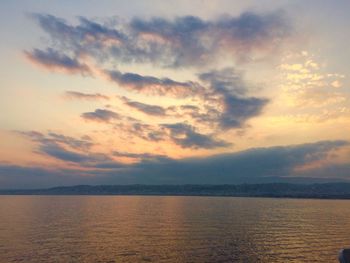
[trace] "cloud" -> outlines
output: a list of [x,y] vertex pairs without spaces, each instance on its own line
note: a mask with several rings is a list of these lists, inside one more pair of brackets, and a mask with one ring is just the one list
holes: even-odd
[[128,138],[133,137],[137,137],[142,139],[146,141],[157,142],[159,142],[166,139],[166,135],[164,131],[161,130],[158,126],[159,125],[153,125],[137,121],[133,122],[121,122],[117,123],[113,128],[119,132],[121,132],[127,134]]
[[[58,171],[53,169],[49,169],[41,167],[33,167],[16,165],[8,164],[0,164],[0,180],[2,189],[11,188],[32,188],[49,187],[55,185],[60,185],[66,183],[71,183],[70,178],[66,177],[64,172]],[[81,176],[76,176],[79,178]]]
[[[339,164],[335,163],[324,166],[325,170],[320,167],[313,169],[308,169],[305,173],[301,173],[297,168],[313,161],[321,160],[331,152],[350,145],[348,141],[321,141],[314,143],[251,149],[239,152],[222,154],[198,158],[171,159],[167,158],[149,159],[143,160],[137,163],[127,165],[109,164],[105,163],[105,169],[96,169],[93,165],[89,171],[60,169],[53,169],[19,166],[7,164],[0,164],[0,178],[3,188],[10,187],[37,187],[61,185],[86,184],[130,184],[134,183],[141,184],[221,184],[279,182],[326,182],[341,180],[349,180],[350,162]],[[129,154],[140,158],[142,154],[138,155]],[[124,153],[115,152],[116,155]]]
[[91,148],[94,144],[89,136],[84,136],[80,139],[78,139],[60,134],[49,132],[48,135],[51,139],[55,142],[63,143],[75,149],[83,150],[87,150]]
[[[280,100],[283,100],[283,103],[289,106],[297,107],[300,110],[305,110],[309,112],[311,108],[318,109],[333,108],[337,106],[343,106],[344,104],[349,98],[344,89],[343,88],[342,81],[345,76],[342,74],[327,72],[326,63],[321,63],[314,60],[313,56],[307,54],[302,56],[299,54],[293,54],[285,59],[284,63],[279,66],[282,81],[280,85],[282,92]],[[297,61],[299,63],[292,63]]]
[[[237,17],[223,16],[216,20],[207,21],[197,17],[191,16],[178,17],[173,20],[169,20],[162,18],[153,18],[147,21],[139,18],[134,19],[130,24],[132,29],[138,33],[138,36],[148,35],[149,47],[154,47],[152,58],[157,55],[157,59],[165,60],[171,66],[179,66],[207,64],[210,60],[214,60],[224,54],[229,57],[239,59],[243,59],[257,51],[261,51],[275,47],[290,34],[291,30],[290,26],[281,13],[277,12],[269,14],[257,14],[250,12],[246,12]],[[156,47],[164,54],[158,54]],[[166,54],[169,58],[165,58]]]
[[233,68],[228,68],[221,70],[216,70],[200,74],[199,77],[202,81],[209,83],[212,92],[207,95],[207,100],[217,100],[222,109],[218,117],[217,121],[221,129],[241,128],[248,119],[260,115],[264,107],[268,102],[268,100],[264,98],[260,98],[250,97],[246,95],[248,89],[246,85],[243,81],[240,74],[236,73]]
[[94,144],[89,136],[84,136],[79,139],[52,132],[50,132],[46,135],[42,133],[35,131],[17,131],[18,134],[25,136],[29,138],[33,141],[37,142],[41,144],[60,144],[74,149],[79,150],[85,151],[91,148]]
[[81,117],[86,120],[90,121],[103,122],[108,122],[115,119],[120,119],[121,117],[119,114],[112,111],[101,109],[97,109],[93,112],[88,112],[81,114]]
[[79,19],[80,24],[77,26],[72,26],[67,24],[65,20],[48,14],[43,14],[35,13],[30,16],[37,21],[40,26],[45,32],[49,34],[52,39],[61,42],[64,46],[73,48],[74,51],[79,52],[86,44],[86,47],[93,46],[96,48],[102,48],[106,43],[111,42],[117,43],[125,39],[126,37],[124,34],[115,29],[104,26],[80,16]]
[[[17,165],[0,163],[0,175],[1,189],[15,189],[36,188],[34,189],[56,186],[73,185],[106,183],[111,179],[103,174],[103,170],[93,168],[87,172],[80,169],[73,169],[51,168],[45,167]],[[112,170],[115,172],[119,169],[115,166]],[[122,175],[120,179],[125,180]]]
[[[227,68],[205,72],[197,75],[199,81],[179,81],[169,78],[144,75],[107,68],[112,64],[123,61],[129,63],[154,63],[161,66],[171,67],[186,66],[209,66],[212,61],[223,53],[227,59],[231,55],[238,59],[266,49],[275,48],[277,44],[290,35],[291,27],[280,12],[266,14],[244,13],[237,17],[224,16],[214,20],[204,20],[200,18],[191,16],[179,17],[173,19],[153,18],[146,20],[135,18],[128,22],[112,21],[105,24],[99,24],[86,18],[79,18],[79,25],[71,25],[59,18],[49,15],[34,14],[33,16],[49,35],[56,48],[78,59],[82,57],[92,57],[96,66],[96,70],[109,80],[131,91],[149,95],[168,96],[180,99],[189,98],[198,103],[200,107],[191,109],[163,108],[159,106],[135,101],[124,101],[127,105],[147,114],[157,116],[169,115],[179,118],[178,122],[183,122],[191,118],[198,126],[205,125],[214,132],[221,130],[244,128],[248,120],[261,114],[269,100],[265,98],[257,98],[248,94],[249,88],[243,79],[241,74],[231,68]],[[82,117],[89,120],[104,122],[120,118],[116,112],[98,109],[94,112],[83,113]],[[70,92],[68,95],[78,98],[102,98],[99,94],[91,95]],[[73,65],[80,65],[77,60]],[[181,110],[186,112],[182,117]]]
[[183,148],[202,149],[212,149],[220,147],[227,147],[232,145],[231,143],[215,138],[214,134],[207,134],[198,132],[195,127],[186,123],[170,123],[152,125],[140,122],[136,122],[134,123],[120,123],[115,126],[115,129],[150,142],[170,141],[179,146]]
[[223,100],[224,104],[224,112],[219,119],[221,128],[225,129],[236,128],[241,128],[246,121],[251,118],[260,115],[262,109],[267,103],[267,99],[251,98],[241,98],[234,96],[225,96]]
[[38,144],[34,152],[47,156],[52,157],[59,160],[67,162],[74,163],[84,166],[85,167],[106,169],[123,167],[124,165],[114,160],[109,155],[101,153],[96,153],[91,151],[91,147],[94,145],[91,141],[91,138],[87,136],[84,136],[80,139],[78,139],[68,136],[51,132],[44,134],[34,131],[25,132],[21,131],[16,133],[27,137]]
[[46,135],[35,131],[24,132],[22,131],[17,133],[27,137],[38,144],[36,151],[38,153],[50,156],[60,160],[74,162],[78,163],[88,161],[89,157],[85,154],[80,153],[82,152],[87,152],[93,145],[89,137],[84,137],[84,139],[78,139],[60,134],[50,132]]
[[335,176],[340,179],[349,180],[350,170],[350,163],[332,163],[313,169],[304,170],[298,174],[299,176],[312,177],[316,175],[320,178],[327,179],[331,178],[329,177],[331,176]]
[[233,144],[220,140],[214,139],[212,135],[208,135],[199,133],[195,131],[194,127],[190,125],[183,123],[177,123],[173,124],[164,124],[161,126],[169,132],[169,136],[172,141],[178,145],[184,148],[201,148],[210,149],[220,147],[227,147]]
[[89,161],[89,157],[87,155],[67,150],[54,143],[45,143],[47,144],[42,144],[39,149],[39,152],[55,158],[58,159],[65,161],[73,162],[78,163],[85,162]]
[[77,58],[72,58],[64,54],[62,54],[58,51],[54,50],[48,47],[46,51],[35,49],[32,51],[25,51],[25,54],[28,59],[35,64],[36,64],[50,70],[56,70],[63,71],[67,73],[80,73],[84,75],[90,74],[90,69],[86,64],[79,62]]
[[123,157],[135,159],[148,160],[160,160],[167,159],[169,158],[165,155],[148,153],[133,153],[125,152],[113,151],[113,156],[119,157]]
[[121,85],[122,87],[127,88],[135,92],[141,92],[152,95],[168,96],[179,97],[185,97],[192,96],[197,93],[201,91],[202,87],[196,83],[192,82],[180,82],[167,78],[158,78],[151,76],[143,76],[138,74],[132,73],[122,73],[116,70],[106,70],[105,73],[107,75],[108,79]]
[[[242,74],[237,72],[232,68],[225,68],[221,70],[215,70],[199,74],[198,76],[202,84],[197,82],[192,82],[199,90],[191,92],[191,96],[199,101],[198,105],[183,105],[175,107],[171,107],[164,108],[155,105],[151,105],[139,102],[131,101],[124,97],[123,100],[129,106],[137,109],[147,114],[160,116],[167,115],[180,118],[186,116],[188,116],[200,124],[205,124],[218,129],[225,129],[242,128],[249,119],[260,115],[263,109],[269,101],[267,98],[258,98],[247,95],[249,88],[242,78]],[[163,96],[168,92],[164,92]]]
[[31,15],[48,35],[51,42],[62,50],[68,50],[76,56],[83,54],[94,58],[98,61],[118,61],[126,63],[152,63],[166,67],[201,66],[212,64],[222,57],[243,61],[249,60],[253,57],[263,57],[276,51],[279,46],[290,37],[293,30],[291,25],[282,11],[262,14],[246,12],[236,17],[230,16],[223,16],[213,20],[204,20],[198,17],[190,16],[177,17],[173,19],[167,19],[159,17],[154,17],[148,20],[140,18],[135,18],[130,21],[121,22],[121,20],[111,19],[106,24],[100,24],[86,18],[80,17],[77,25],[71,25],[62,19],[51,15],[39,14]]
[[[301,174],[296,168],[310,162],[322,159],[330,152],[343,147],[349,145],[349,142],[343,141],[320,141],[320,142],[305,144],[264,148],[256,148],[234,153],[222,154],[199,158],[188,158],[177,160],[165,160],[162,162],[142,162],[135,165],[135,171],[129,173],[133,173],[138,180],[150,181],[160,183],[175,183],[184,184],[193,183],[200,184],[207,183],[211,184],[240,183],[249,182],[247,183],[286,181],[298,181],[298,178],[305,177],[310,180],[320,178],[318,169],[314,170],[308,170],[308,174]],[[329,181],[340,179],[335,172],[339,170],[334,168],[333,170],[328,170],[327,177]],[[344,169],[344,165],[340,165],[340,167]],[[307,179],[303,181],[307,182]]]
[[139,102],[135,101],[131,101],[131,100],[125,97],[122,97],[122,99],[126,105],[127,105],[132,108],[137,109],[137,110],[149,115],[160,116],[165,116],[166,114],[166,109],[162,107],[156,105],[152,105]]
[[92,94],[79,92],[75,91],[66,91],[64,94],[66,98],[73,99],[90,100],[109,100],[109,97],[105,95],[98,93],[96,93]]

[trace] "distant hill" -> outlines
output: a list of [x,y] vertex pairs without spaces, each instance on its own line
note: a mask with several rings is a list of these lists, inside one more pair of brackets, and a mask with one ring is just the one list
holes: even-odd
[[28,189],[6,190],[0,190],[0,195],[154,195],[189,196],[233,196],[250,197],[303,198],[341,199],[350,199],[350,183],[332,183],[310,184],[269,183],[271,184],[251,184],[229,185],[96,185],[98,186],[82,185],[50,188],[46,189]]

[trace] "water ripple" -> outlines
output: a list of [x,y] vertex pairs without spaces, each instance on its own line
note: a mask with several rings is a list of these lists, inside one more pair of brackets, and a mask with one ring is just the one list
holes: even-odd
[[0,196],[0,262],[159,262],[282,262],[337,262],[337,254],[339,249],[350,245],[350,201],[330,200],[296,200],[290,199],[183,197],[99,196]]

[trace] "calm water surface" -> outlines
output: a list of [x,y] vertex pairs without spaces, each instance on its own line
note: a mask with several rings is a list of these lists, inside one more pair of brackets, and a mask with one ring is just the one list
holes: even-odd
[[350,246],[350,201],[330,200],[309,200],[214,197],[162,197],[140,196],[0,196],[0,262],[186,262],[337,262],[337,253],[341,247]]

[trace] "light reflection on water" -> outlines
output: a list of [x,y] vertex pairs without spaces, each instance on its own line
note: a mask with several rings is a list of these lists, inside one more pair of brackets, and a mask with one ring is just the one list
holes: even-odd
[[350,245],[350,201],[332,200],[313,200],[213,197],[106,196],[0,196],[0,262],[220,262],[337,262],[337,254],[339,249]]

